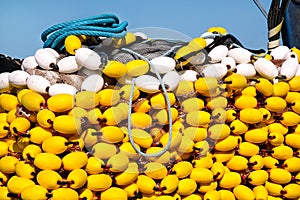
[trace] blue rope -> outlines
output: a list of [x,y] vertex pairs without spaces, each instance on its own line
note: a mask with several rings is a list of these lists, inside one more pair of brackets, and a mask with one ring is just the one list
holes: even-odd
[[129,22],[125,21],[120,24],[118,17],[112,14],[102,14],[96,16],[75,20],[54,25],[47,29],[41,34],[41,38],[44,43],[43,47],[45,48],[49,47],[55,49],[61,49],[63,46],[65,38],[70,35],[81,35],[92,36],[111,37],[120,38],[126,36],[126,28]]
[[172,138],[172,118],[170,101],[168,95],[165,85],[158,71],[154,65],[145,57],[131,50],[126,48],[122,48],[122,50],[126,51],[139,57],[147,62],[154,71],[156,75],[159,80],[165,96],[166,100],[168,114],[169,126],[169,136],[167,145],[160,151],[156,153],[148,154],[145,153],[139,150],[135,144],[132,136],[131,127],[131,116],[130,118],[132,111],[132,103],[134,91],[134,86],[135,78],[132,79],[132,80],[129,103],[128,118],[128,135],[131,143],[136,152],[146,157],[156,157],[160,156],[166,152],[169,148],[171,144]]

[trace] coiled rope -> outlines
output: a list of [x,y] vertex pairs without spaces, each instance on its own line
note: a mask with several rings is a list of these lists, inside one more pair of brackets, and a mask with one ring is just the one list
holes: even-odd
[[146,61],[149,65],[154,71],[156,75],[160,82],[163,92],[165,96],[167,107],[168,116],[169,124],[169,136],[167,145],[160,151],[156,153],[148,154],[147,154],[143,152],[135,145],[131,130],[131,121],[132,105],[134,89],[134,85],[135,79],[134,77],[132,80],[129,103],[128,118],[128,135],[131,143],[136,152],[146,157],[156,157],[160,156],[166,152],[169,148],[171,144],[172,138],[172,118],[170,101],[168,95],[165,85],[158,71],[154,65],[145,57],[130,49],[124,48],[121,49],[125,51],[126,51]]
[[47,47],[60,50],[63,47],[65,38],[70,35],[83,35],[90,36],[107,37],[111,37],[120,38],[126,36],[126,28],[129,22],[125,21],[120,24],[118,17],[113,14],[101,14],[96,16],[75,20],[54,25],[45,30],[41,35],[41,38],[44,43],[43,47],[47,49]]

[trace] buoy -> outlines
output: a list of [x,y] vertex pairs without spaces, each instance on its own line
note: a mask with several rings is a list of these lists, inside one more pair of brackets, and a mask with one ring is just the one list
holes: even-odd
[[284,61],[280,68],[279,75],[280,76],[286,80],[290,80],[291,79],[295,76],[298,69],[299,62],[298,61],[298,57],[296,53],[292,52],[289,52],[287,56],[287,60]]
[[92,70],[97,70],[105,63],[101,63],[101,57],[94,51],[88,48],[86,48],[82,47],[82,48],[77,49],[75,53],[75,59],[78,65],[86,68]]
[[137,77],[135,80],[136,87],[137,87],[142,91],[149,93],[155,93],[159,91],[160,81],[156,78],[152,76],[148,75],[144,75]]
[[62,83],[58,83],[51,85],[48,89],[47,91],[50,96],[53,96],[59,94],[67,94],[74,95],[76,94],[78,90],[73,86],[68,84]]
[[272,50],[270,54],[271,57],[272,55],[272,59],[275,60],[284,59],[287,53],[288,54],[290,51],[290,49],[286,46],[281,45],[273,49]]
[[[52,52],[56,50],[51,50],[44,48],[37,50],[34,55],[35,59],[35,60],[39,66],[40,67],[46,70],[50,70],[55,69],[57,68],[56,63],[57,65],[57,58],[54,52]],[[57,52],[56,53],[57,55]]]
[[27,86],[27,82],[26,81],[29,76],[31,76],[26,72],[21,70],[17,70],[12,72],[9,74],[9,83],[14,86],[17,87],[25,87]]
[[237,64],[245,64],[250,62],[251,60],[252,53],[246,49],[242,48],[233,48],[228,51],[228,57],[230,57],[234,59]]
[[76,61],[76,57],[74,56],[69,56],[65,57],[61,59],[57,62],[58,71],[61,73],[73,73],[79,71],[82,66]]
[[220,63],[217,63],[213,64],[208,64],[204,65],[204,69],[202,71],[203,76],[206,77],[214,78],[219,79],[223,78],[227,73],[227,68],[224,64]]
[[264,58],[258,58],[254,63],[254,67],[257,72],[263,77],[267,79],[272,80],[277,77],[279,75],[277,67],[270,61]]
[[217,63],[221,61],[222,59],[226,57],[228,53],[228,49],[227,46],[223,45],[219,45],[215,47],[208,53],[208,56],[207,54],[210,63]]
[[246,77],[247,78],[251,78],[255,76],[257,72],[256,71],[253,65],[254,64],[248,63],[241,63],[237,65],[236,66],[236,73]]
[[29,56],[25,58],[24,59],[22,63],[21,68],[22,69],[26,71],[27,70],[34,69],[38,67],[38,63],[36,61],[34,56]]
[[43,94],[47,93],[47,90],[50,86],[50,82],[45,78],[41,76],[37,75],[30,75],[27,79],[26,84],[27,82],[27,87],[30,89],[39,93],[43,93]]
[[[152,65],[154,65],[159,74],[164,74],[171,71],[175,69],[176,64],[175,60],[169,57],[160,56],[162,57],[157,57],[153,59],[150,61]],[[153,72],[155,72],[155,70],[150,67],[150,71]]]

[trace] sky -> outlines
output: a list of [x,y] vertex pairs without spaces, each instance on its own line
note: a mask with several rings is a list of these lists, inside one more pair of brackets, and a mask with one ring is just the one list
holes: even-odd
[[[74,0],[70,1],[60,0],[43,1],[33,0],[20,1],[17,0],[1,1],[0,24],[0,53],[16,58],[24,58],[28,56],[34,55],[35,51],[43,46],[43,42],[40,38],[41,33],[48,28],[53,25],[68,21],[84,18],[106,13],[116,14],[120,20],[128,22],[127,31],[152,27],[167,29],[190,38],[198,37],[210,27],[221,26],[225,28],[228,32],[233,35],[246,47],[252,49],[266,49],[267,45],[267,20],[256,6],[253,0],[153,0],[149,1],[135,0]],[[268,12],[271,0],[259,0],[264,7]]]

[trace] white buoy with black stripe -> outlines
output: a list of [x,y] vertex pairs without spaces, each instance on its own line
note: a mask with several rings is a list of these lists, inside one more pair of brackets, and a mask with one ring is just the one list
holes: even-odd
[[77,63],[75,59],[75,56],[68,56],[63,58],[57,62],[58,71],[61,73],[73,73],[79,71],[82,66]]
[[298,58],[297,54],[293,52],[289,52],[287,56],[287,60],[284,61],[280,68],[279,75],[281,77],[285,79],[285,80],[289,80],[293,78],[296,74],[298,69],[299,62],[298,64]]
[[275,48],[271,51],[270,55],[273,57],[271,58],[275,60],[280,59],[284,59],[284,58],[290,51],[290,49],[286,46],[279,46]]
[[269,60],[268,60],[265,58],[258,58],[254,63],[254,67],[257,72],[258,73],[263,77],[267,79],[272,80],[277,77],[279,75],[277,67]]
[[234,59],[231,57],[224,57],[221,61],[221,63],[225,65],[229,71],[234,71],[236,67],[236,63]]
[[162,79],[166,86],[168,91],[175,91],[175,90],[177,87],[179,83],[180,79],[180,78],[179,74],[175,71],[171,71],[167,73],[163,76],[163,78]]
[[43,48],[41,49],[39,49],[36,51],[34,56],[36,61],[40,67],[46,70],[56,69],[57,58],[53,52],[47,48],[48,49]]
[[50,87],[51,84],[50,84],[49,80],[48,80],[45,78],[39,75],[30,75],[27,79],[27,87],[30,89],[39,93],[47,93],[47,88]]

